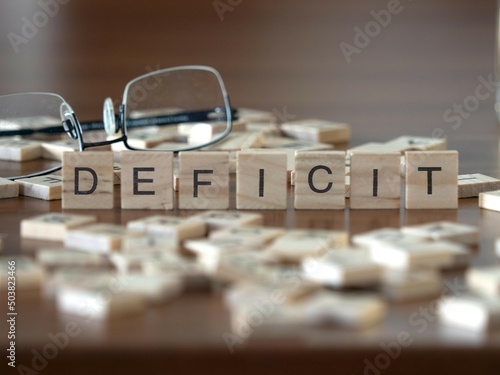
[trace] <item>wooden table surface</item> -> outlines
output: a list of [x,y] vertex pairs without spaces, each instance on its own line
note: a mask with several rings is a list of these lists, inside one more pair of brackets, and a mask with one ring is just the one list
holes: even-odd
[[[385,141],[401,135],[446,135],[449,147],[460,152],[460,173],[485,173],[499,178],[498,132],[492,91],[487,91],[476,107],[451,120],[447,114],[455,104],[473,103],[477,87],[494,72],[496,1],[443,0],[438,2],[402,0],[389,22],[347,61],[341,50],[341,43],[354,44],[357,27],[364,29],[391,1],[354,2],[350,1],[193,1],[63,1],[43,25],[23,36],[25,21],[42,23],[40,2],[9,0],[0,3],[0,94],[28,91],[59,92],[72,106],[82,121],[100,117],[104,97],[120,98],[126,82],[152,68],[192,64],[210,64],[220,70],[235,105],[284,113],[299,118],[314,117],[349,122],[353,130],[351,146],[370,141]],[[394,341],[400,332],[408,331],[414,341],[385,367],[380,374],[464,373],[497,374],[500,363],[500,334],[474,335],[443,328],[431,313],[424,330],[411,322],[411,314],[433,307],[432,301],[392,305],[386,322],[368,331],[345,331],[330,327],[301,327],[284,330],[256,330],[245,343],[237,344],[231,355],[221,335],[230,331],[229,318],[218,293],[190,293],[165,306],[149,310],[144,316],[112,322],[108,325],[91,324],[39,372],[49,374],[139,374],[192,373],[196,372],[253,374],[284,373],[377,374],[365,366],[383,352],[381,345]],[[347,229],[353,234],[377,228],[446,219],[480,226],[482,242],[472,265],[499,263],[493,251],[500,224],[500,213],[478,209],[477,198],[461,200],[459,210],[341,211],[295,211],[290,201],[289,210],[264,212],[265,224],[285,227]],[[34,349],[42,350],[49,341],[47,334],[59,332],[65,323],[55,312],[55,306],[35,295],[19,296],[18,343],[18,364],[30,365]],[[7,234],[5,253],[32,252],[41,244],[19,239],[19,220],[39,213],[61,210],[60,201],[48,202],[22,197],[0,201],[0,232]],[[151,212],[114,209],[107,211],[93,211],[101,221],[123,223]],[[16,163],[0,163],[3,174],[22,167]],[[462,286],[461,272],[446,275],[449,282]],[[10,41],[14,34],[23,39],[15,49]],[[2,321],[2,349],[6,341],[6,324]],[[215,6],[229,9],[220,16]],[[181,216],[193,213],[173,211]]]

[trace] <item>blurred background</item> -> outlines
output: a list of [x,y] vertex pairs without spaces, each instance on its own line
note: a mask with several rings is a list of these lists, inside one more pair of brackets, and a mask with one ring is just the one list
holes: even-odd
[[[334,1],[246,0],[152,0],[141,2],[134,0],[81,1],[71,0],[3,0],[0,5],[0,94],[27,91],[50,91],[60,93],[72,106],[82,121],[101,117],[103,99],[109,95],[118,103],[125,85],[129,80],[150,70],[185,64],[204,64],[213,66],[221,72],[234,105],[274,111],[288,118],[315,117],[348,122],[353,126],[353,143],[388,140],[380,135],[381,128],[396,137],[403,134],[447,136],[450,148],[460,149],[463,142],[475,142],[478,134],[496,136],[497,130],[493,108],[494,95],[486,89],[481,99],[463,103],[494,70],[496,2],[492,0],[417,0]],[[469,105],[461,114],[455,105]]]

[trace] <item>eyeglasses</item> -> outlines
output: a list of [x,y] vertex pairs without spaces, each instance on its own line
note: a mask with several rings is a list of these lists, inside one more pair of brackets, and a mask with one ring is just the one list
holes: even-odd
[[[51,93],[25,93],[0,96],[0,138],[3,144],[24,142],[19,137],[37,135],[65,133],[75,141],[75,149],[82,151],[88,148],[111,145],[114,150],[122,148],[133,150],[158,150],[178,152],[199,149],[218,142],[227,136],[232,128],[232,121],[237,118],[237,112],[231,108],[228,95],[220,74],[212,67],[192,65],[158,70],[135,78],[126,85],[118,114],[115,116],[114,105],[110,97],[105,100],[103,110],[103,121],[79,122],[72,108],[61,96]],[[52,173],[60,169],[59,165],[42,171],[23,176],[9,177],[15,179],[37,176]]]

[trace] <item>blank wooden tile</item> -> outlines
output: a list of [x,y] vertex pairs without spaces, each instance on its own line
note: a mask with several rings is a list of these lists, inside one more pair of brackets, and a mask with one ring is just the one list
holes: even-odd
[[371,286],[376,285],[380,282],[382,275],[382,268],[373,261],[368,250],[352,248],[333,249],[323,256],[319,258],[315,257],[307,258],[302,261],[302,268],[306,279],[334,287]]
[[142,130],[137,129],[127,133],[128,139],[128,143],[133,147],[140,149],[149,149],[154,148],[165,142],[174,142],[178,139],[179,135],[176,128],[167,127],[169,128],[160,129],[156,131]]
[[41,176],[21,179],[15,180],[19,185],[19,194],[23,196],[27,196],[38,199],[45,200],[57,200],[61,199],[61,194],[63,182],[62,181],[62,177],[58,175],[47,175]]
[[408,151],[418,151],[441,150],[446,150],[447,146],[446,139],[442,138],[419,137],[413,136],[402,136],[384,143],[386,151],[397,151],[401,152]]
[[455,296],[445,297],[441,299],[438,308],[438,313],[441,323],[451,326],[476,332],[485,332],[491,330],[496,330],[500,328],[500,299],[496,298],[488,298],[480,296],[462,295],[464,296]]
[[69,230],[66,232],[65,246],[69,248],[74,248],[80,250],[101,253],[111,253],[109,252],[120,250],[122,246],[123,239],[128,236],[132,236],[139,237],[144,235],[141,233],[132,231],[118,225],[101,223],[99,224],[93,224],[80,228]]
[[466,273],[466,279],[467,285],[471,291],[477,294],[491,297],[496,298],[500,298],[500,266],[486,266],[488,267],[474,268],[469,269]]
[[237,154],[237,172],[236,205],[238,209],[287,209],[287,153],[242,151]]
[[121,209],[154,209],[169,210],[173,209],[172,167],[173,154],[169,152],[139,151],[121,151]]
[[295,181],[294,204],[296,209],[345,209],[345,152],[341,151],[300,151],[296,153],[295,168]]
[[44,269],[39,264],[35,263],[32,259],[25,256],[0,256],[0,264],[3,264],[0,268],[0,291],[6,291],[8,286],[8,277],[11,277],[9,266],[13,267],[10,262],[15,262],[15,279],[16,291],[18,292],[26,290],[38,289],[40,288],[45,277]]
[[222,152],[181,152],[179,155],[179,209],[227,209],[229,206],[229,160],[228,153]]
[[484,192],[479,194],[479,207],[483,209],[486,209],[496,211],[500,211],[500,190],[489,192]]
[[70,152],[79,150],[79,146],[77,140],[68,139],[66,140],[62,140],[51,142],[45,142],[41,144],[42,150],[42,158],[50,160],[55,160],[62,161],[62,156],[64,152]]
[[19,185],[17,182],[13,181],[3,178],[0,177],[0,199],[18,197],[19,195]]
[[454,151],[408,151],[406,154],[406,200],[405,207],[408,209],[454,209],[458,208],[458,152]]
[[438,221],[440,222],[435,222],[418,225],[408,226],[401,228],[402,232],[430,240],[447,240],[462,243],[468,245],[477,245],[479,240],[479,231],[477,227],[465,224],[445,221]]
[[367,328],[380,323],[387,315],[388,308],[385,302],[377,295],[368,293],[349,293],[326,291],[321,291],[303,300],[304,309],[304,313],[310,323],[322,324],[323,323],[335,324],[337,326],[360,329]]
[[270,267],[267,263],[269,259],[266,255],[261,252],[253,251],[237,251],[224,253],[218,260],[216,264],[212,264],[209,268],[204,264],[205,270],[218,280],[231,281],[246,281],[266,284],[274,280],[275,275],[271,272]]
[[191,219],[202,220],[207,226],[210,231],[217,229],[233,227],[263,225],[263,215],[259,213],[232,211],[206,211],[189,217]]
[[287,122],[281,125],[281,129],[283,133],[291,137],[307,141],[329,143],[343,143],[349,141],[350,137],[350,128],[348,124],[330,121],[314,119],[306,119],[302,120],[299,120]]
[[480,193],[485,192],[495,191],[500,189],[500,180],[492,177],[477,173],[475,174],[458,175],[458,198],[464,198],[477,197]]
[[40,142],[17,138],[2,138],[0,141],[0,160],[17,161],[28,161],[37,159],[41,158],[42,154],[42,147]]
[[114,161],[112,152],[68,152],[63,154],[63,163],[62,174],[63,178],[62,197],[62,209],[111,209],[114,205],[114,178],[113,169]]
[[104,267],[109,264],[107,259],[100,254],[76,251],[63,248],[63,249],[42,248],[37,251],[36,256],[37,262],[43,266],[52,270],[57,268],[78,267],[97,267],[101,266]]
[[186,218],[162,215],[155,215],[127,222],[127,228],[131,230],[143,232],[154,235],[160,235],[169,238],[178,243],[187,239],[202,237],[206,234],[207,229],[204,221],[196,218]]
[[373,261],[388,268],[399,269],[413,269],[423,267],[437,269],[448,267],[454,264],[456,252],[455,249],[463,249],[463,245],[446,241],[435,241],[431,242],[420,242],[401,244],[391,244],[387,243],[379,246],[374,246],[370,248],[371,257]]
[[175,259],[176,255],[168,252],[159,250],[155,252],[150,251],[146,252],[139,251],[131,252],[114,252],[109,255],[109,260],[120,274],[129,274],[132,272],[142,271],[143,264],[147,262],[167,262],[173,259]]
[[277,118],[274,112],[256,109],[246,108],[238,108],[238,115],[239,119],[254,123],[265,123],[263,124],[269,123],[273,124],[277,123]]
[[438,296],[442,290],[442,282],[440,274],[436,269],[417,269],[409,271],[393,270],[389,269],[384,271],[381,287],[380,288],[383,295],[390,300],[398,302],[418,300],[425,298],[432,298]]
[[161,233],[156,234],[156,233],[151,234],[147,233],[143,236],[139,237],[133,237],[129,236],[125,237],[122,241],[121,252],[126,253],[134,253],[138,252],[145,253],[154,253],[159,251],[168,252],[179,252],[179,246],[178,242],[174,239],[168,236]]
[[400,153],[380,153],[356,152],[351,155],[350,196],[350,209],[400,209],[401,188],[400,167]]
[[21,220],[21,237],[43,240],[64,241],[68,230],[83,226],[97,221],[96,216],[86,215],[67,214],[55,212],[53,213],[49,213]]
[[287,231],[286,233],[278,238],[265,248],[265,252],[271,257],[280,261],[297,263],[308,257],[314,256],[318,257],[324,254],[330,248],[337,248],[347,247],[349,240],[347,231],[313,230],[304,230],[296,229]]

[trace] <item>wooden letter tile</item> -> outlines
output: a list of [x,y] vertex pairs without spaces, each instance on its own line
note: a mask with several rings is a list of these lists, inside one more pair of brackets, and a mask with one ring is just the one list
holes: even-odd
[[111,209],[114,205],[114,198],[113,194],[114,184],[113,166],[114,164],[112,152],[67,152],[63,154],[63,163],[62,174],[63,178],[62,209]]
[[345,209],[345,196],[346,192],[345,183],[345,152],[341,151],[300,151],[296,153],[295,168],[295,199],[294,204],[296,209]]
[[124,209],[158,209],[169,210],[173,209],[172,165],[173,153],[166,152],[138,151],[121,151],[121,207]]
[[229,206],[229,156],[227,152],[181,152],[179,156],[180,167],[179,168],[179,209],[227,209]]
[[219,229],[223,228],[262,225],[263,223],[263,215],[259,213],[255,213],[232,211],[207,211],[190,217],[190,219],[198,219],[204,221],[210,230]]
[[350,209],[400,209],[401,188],[400,167],[400,153],[376,153],[354,152],[351,157],[351,167],[352,172],[350,178]]
[[64,241],[67,231],[84,225],[92,223],[97,221],[96,216],[67,214],[53,212],[22,220],[21,223],[21,237],[43,240]]
[[407,209],[454,209],[458,208],[458,152],[454,151],[408,151],[406,154],[406,203],[405,205]]
[[479,193],[486,192],[495,191],[500,189],[500,180],[481,174],[469,174],[465,175],[458,175],[458,198],[464,198],[475,197],[479,196]]
[[237,153],[237,179],[236,204],[238,209],[287,209],[287,154],[275,152],[255,152],[250,150]]
[[429,240],[447,240],[455,242],[459,242],[468,245],[477,245],[479,238],[479,231],[477,227],[469,225],[454,222],[440,221],[441,222],[436,222],[419,225],[409,226],[401,228],[402,232]]
[[178,243],[186,239],[202,237],[206,234],[206,225],[203,220],[194,218],[186,218],[162,215],[156,215],[136,220],[127,222],[127,228],[131,230],[143,232],[153,235],[158,235],[170,238]]
[[306,119],[304,120],[298,120],[284,123],[281,126],[282,131],[288,136],[306,141],[328,143],[343,143],[349,141],[350,137],[350,128],[348,124],[329,121],[314,119]]
[[38,199],[45,200],[57,200],[61,199],[62,181],[62,177],[58,175],[46,175],[44,176],[40,176],[16,180],[19,184],[20,195],[27,196]]
[[4,178],[0,178],[0,199],[18,197],[19,195],[19,185],[18,183]]
[[62,161],[62,156],[64,152],[78,151],[79,147],[77,141],[70,139],[65,140],[61,140],[59,141],[42,143],[41,148],[42,146],[42,157],[45,159]]

